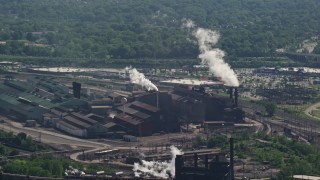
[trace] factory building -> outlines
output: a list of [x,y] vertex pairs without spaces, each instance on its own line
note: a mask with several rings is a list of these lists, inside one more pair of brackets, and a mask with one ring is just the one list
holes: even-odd
[[[88,109],[88,103],[83,100],[67,97],[68,95],[66,94],[63,99],[59,97],[45,89],[37,83],[33,86],[28,83],[23,81],[10,80],[6,80],[0,83],[0,108],[6,113],[19,120],[23,120],[23,121],[31,119],[36,120],[41,123],[43,119],[43,115],[48,112],[53,108],[60,106],[63,106],[67,108],[80,109]],[[51,88],[54,88],[53,84]],[[62,90],[56,92],[62,92]]]
[[159,110],[158,108],[148,104],[137,101],[133,101],[135,102],[124,104],[125,105],[119,107],[117,111],[122,112],[114,117],[114,121],[117,125],[118,124],[124,128],[128,133],[137,136],[145,136],[152,135],[153,133],[161,130],[161,123]]
[[108,112],[112,111],[113,105],[113,100],[110,98],[103,98],[96,100],[92,100],[89,104],[91,112],[95,114],[101,115],[102,116],[106,116]]
[[48,111],[49,109],[59,105],[60,104],[53,103],[44,97],[42,97],[33,92],[34,88],[26,83],[21,81],[11,81],[5,80],[0,86],[0,109],[1,109],[8,114],[20,120],[26,120],[31,119],[38,120],[42,119],[42,114]]
[[42,114],[48,111],[50,109],[43,104],[43,105],[34,102],[29,100],[22,97],[16,97],[4,94],[0,94],[0,109],[6,113],[8,115],[20,120],[29,120],[27,119],[39,120],[42,118]]
[[130,134],[137,136],[145,136],[152,135],[152,131],[151,124],[147,121],[143,119],[139,118],[135,116],[123,113],[120,113],[114,117],[114,122],[119,125],[122,126],[127,133]]
[[37,77],[30,78],[27,80],[28,84],[32,84],[30,85],[35,86],[41,89],[43,89],[49,92],[53,93],[57,93],[62,95],[64,94],[68,94],[69,92],[69,88],[66,86],[62,84],[56,82],[51,79],[43,77],[39,77],[35,76]]
[[175,87],[173,91],[169,92],[172,97],[173,110],[177,113],[181,120],[188,122],[199,123],[203,122],[205,119],[205,104],[203,101],[201,96],[197,93],[193,91],[180,87]]
[[170,93],[172,97],[173,105],[173,110],[177,113],[181,120],[185,122],[202,123],[205,121],[229,121],[238,122],[244,120],[244,113],[241,109],[237,108],[238,100],[237,90],[234,91],[232,97],[227,97],[219,95],[213,94],[207,94],[200,91],[194,90],[194,88],[189,89],[189,87],[180,87],[176,86]]
[[159,91],[160,92],[146,92],[135,96],[135,100],[158,108],[160,112],[160,119],[161,123],[159,125],[159,131],[171,132],[175,132],[179,131],[179,124],[177,114],[173,109],[172,100],[172,96],[167,92],[163,92]]
[[93,115],[92,114],[88,115],[83,115],[79,113],[75,112],[71,112],[73,113],[69,113],[63,117],[56,124],[56,128],[74,136],[86,138],[104,137],[110,135],[111,132],[115,132],[123,129],[121,129],[121,128],[114,123],[110,122],[105,124],[102,124],[95,120],[88,117],[93,117]]
[[57,107],[50,109],[50,111],[43,114],[43,119],[42,124],[46,127],[56,127],[57,123],[65,117],[71,111],[65,108],[60,106],[61,107]]
[[224,119],[224,115],[225,109],[233,106],[233,104],[232,100],[228,97],[223,97],[215,95],[211,96],[209,96],[204,99],[205,105],[206,103],[205,110],[205,119],[208,121],[220,121]]
[[81,110],[84,111],[88,111],[89,107],[89,104],[86,100],[74,98],[71,98],[67,99],[60,103],[60,105],[66,108],[73,109],[81,111]]
[[125,98],[129,97],[125,94],[116,92],[111,93],[108,97],[109,98],[114,102],[112,103],[121,103],[121,100],[124,96]]

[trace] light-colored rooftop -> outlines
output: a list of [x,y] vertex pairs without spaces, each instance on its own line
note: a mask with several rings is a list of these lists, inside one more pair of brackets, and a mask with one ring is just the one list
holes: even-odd
[[186,85],[198,86],[203,85],[224,85],[224,83],[223,82],[215,81],[202,80],[194,79],[175,79],[171,80],[161,81],[161,83],[179,84]]

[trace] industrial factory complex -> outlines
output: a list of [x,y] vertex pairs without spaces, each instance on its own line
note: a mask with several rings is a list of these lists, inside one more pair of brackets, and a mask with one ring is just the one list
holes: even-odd
[[[5,78],[0,85],[0,108],[3,113],[21,122],[28,122],[35,121],[40,125],[46,127],[55,128],[67,134],[78,137],[85,138],[92,138],[107,137],[116,138],[124,135],[141,136],[149,136],[156,133],[169,132],[180,132],[180,125],[187,123],[193,123],[202,124],[207,121],[210,122],[233,122],[238,123],[244,121],[244,112],[237,106],[238,102],[238,90],[231,87],[227,88],[229,92],[230,96],[221,96],[206,93],[203,85],[221,87],[222,83],[218,82],[187,84],[184,81],[180,84],[175,84],[171,90],[161,90],[161,85],[159,91],[145,91],[141,88],[137,91],[114,91],[99,93],[87,87],[81,89],[81,83],[66,84],[60,83],[53,78],[38,76],[31,76],[26,79],[22,80],[15,78]],[[129,83],[122,85],[128,87],[135,86]]]
[[[25,67],[21,71],[2,73],[0,84],[0,112],[2,129],[16,133],[24,132],[35,140],[49,145],[54,149],[70,152],[68,156],[74,161],[105,164],[118,168],[120,166],[128,177],[134,176],[132,170],[134,163],[139,163],[143,166],[142,160],[153,161],[175,160],[176,179],[183,179],[190,177],[208,179],[219,176],[219,179],[227,179],[240,173],[241,163],[233,161],[233,141],[230,142],[230,152],[205,148],[203,144],[196,143],[196,138],[208,139],[215,136],[227,136],[235,133],[263,131],[270,135],[283,135],[309,143],[317,142],[318,132],[314,126],[309,128],[294,116],[291,126],[287,126],[288,120],[279,121],[269,120],[260,113],[265,111],[261,105],[244,100],[249,91],[252,95],[250,84],[245,82],[244,77],[254,77],[259,78],[266,73],[262,67],[251,74],[246,72],[240,73],[241,86],[227,85],[218,78],[194,78],[184,75],[184,69],[176,70],[166,74],[151,72],[147,69],[138,69],[144,74],[138,74],[139,80],[132,80],[132,72],[140,73],[129,69],[91,69],[87,71],[78,69],[57,69]],[[298,88],[293,83],[289,85],[294,88],[290,91],[282,91],[282,95],[273,92],[281,91],[275,88],[265,88],[261,85],[256,89],[254,98],[267,97],[280,104],[303,103],[312,95],[318,93],[313,89]],[[301,77],[306,74],[302,70],[285,77],[289,80],[300,80],[304,83],[308,82]],[[173,160],[170,154],[170,144],[185,150],[183,155],[179,154]],[[301,92],[309,92],[304,96],[291,96],[290,93],[298,94]],[[271,168],[264,174],[273,176],[275,170]],[[66,177],[77,179],[80,176],[67,173]],[[270,77],[275,79],[282,74],[282,70]],[[314,85],[319,79],[314,78],[314,74],[309,74],[310,78],[314,79]],[[285,101],[281,100],[289,96],[293,97]],[[257,120],[259,116],[263,117],[265,121]],[[250,177],[250,172],[242,172]]]

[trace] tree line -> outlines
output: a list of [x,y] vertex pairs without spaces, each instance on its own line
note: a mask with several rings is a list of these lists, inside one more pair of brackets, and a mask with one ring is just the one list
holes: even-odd
[[171,58],[177,59],[190,58],[196,58],[199,52],[193,36],[181,27],[183,19],[187,18],[192,20],[201,27],[218,30],[222,36],[217,46],[226,51],[229,58],[233,61],[240,57],[270,56],[276,54],[276,49],[281,48],[296,49],[303,40],[319,34],[320,2],[316,0],[305,1],[293,0],[276,0],[272,1],[254,0],[239,1],[235,0],[201,0],[197,1],[187,0],[163,0],[153,1],[137,0],[133,1],[127,0],[101,0],[83,1],[59,0],[55,1],[45,0],[14,0],[10,1],[0,0],[1,5],[0,10],[1,14],[0,19],[2,26],[0,32],[0,54],[36,57],[71,58],[83,58],[88,60],[96,58],[106,60],[110,59]]

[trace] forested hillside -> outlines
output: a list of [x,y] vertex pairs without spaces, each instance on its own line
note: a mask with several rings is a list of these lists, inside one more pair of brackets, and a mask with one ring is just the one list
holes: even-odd
[[227,52],[229,57],[245,57],[272,56],[278,48],[295,49],[304,40],[319,35],[320,27],[320,0],[314,0],[303,1],[299,0],[196,0],[73,0],[0,0],[0,22],[1,26],[0,37],[0,54],[6,55],[75,58],[118,59],[143,58],[173,58],[177,59],[186,58],[196,58],[198,54],[198,48],[190,34],[181,28],[182,19],[192,19],[198,26],[218,30],[222,36],[219,42],[218,46]]

